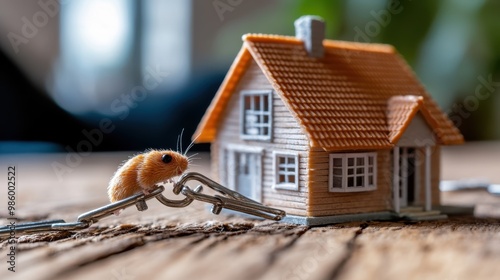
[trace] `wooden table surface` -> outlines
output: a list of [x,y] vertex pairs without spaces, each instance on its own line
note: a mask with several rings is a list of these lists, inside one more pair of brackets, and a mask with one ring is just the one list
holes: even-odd
[[[15,273],[9,271],[6,256],[9,246],[5,240],[0,242],[0,279],[272,279],[499,279],[500,271],[500,197],[493,196],[482,190],[443,193],[442,200],[446,204],[476,205],[475,216],[456,216],[444,221],[420,222],[397,221],[393,222],[357,222],[318,227],[307,227],[226,215],[213,215],[198,201],[185,208],[167,208],[154,199],[148,202],[149,210],[142,212],[130,207],[120,215],[104,219],[90,228],[79,232],[44,233],[18,237]],[[7,224],[6,171],[8,165],[17,165],[16,215],[20,220],[61,219],[73,222],[79,214],[108,203],[106,195],[107,182],[120,162],[126,159],[130,153],[94,153],[81,158],[79,162],[64,155],[26,155],[0,157],[0,181],[4,189],[0,189],[0,224]],[[500,184],[500,142],[484,142],[443,148],[442,179],[484,178]],[[202,154],[193,170],[208,174],[208,154]],[[59,163],[69,166],[59,178],[52,168]]]

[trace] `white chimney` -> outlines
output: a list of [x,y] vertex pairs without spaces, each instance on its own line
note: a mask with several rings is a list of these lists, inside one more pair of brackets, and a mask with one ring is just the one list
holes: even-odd
[[325,22],[321,17],[317,16],[306,15],[301,17],[295,21],[294,26],[295,24],[296,37],[302,40],[308,53],[312,57],[323,57],[324,53],[323,42],[322,42],[325,36]]

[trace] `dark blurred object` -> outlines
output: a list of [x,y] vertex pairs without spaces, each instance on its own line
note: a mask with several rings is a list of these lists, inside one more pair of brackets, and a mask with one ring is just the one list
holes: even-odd
[[[81,137],[81,130],[85,128],[83,124],[75,118],[62,110],[42,91],[35,87],[4,53],[0,51],[0,91],[2,99],[0,103],[0,141],[24,141],[17,144],[11,143],[0,144],[0,152],[20,152],[27,151],[31,152],[44,151],[63,151],[63,145],[74,145]],[[61,147],[55,145],[39,143],[39,142],[49,142],[58,143]],[[29,141],[38,141],[31,146]]]
[[[88,122],[82,122],[60,108],[42,91],[32,85],[24,75],[4,54],[0,52],[0,72],[6,74],[0,75],[0,89],[3,99],[0,103],[0,141],[10,141],[0,144],[0,153],[39,152],[54,152],[77,151],[79,142],[87,141],[89,132],[99,128],[99,123],[104,117],[98,114],[87,114],[84,119]],[[174,96],[168,99],[152,96],[141,105],[141,110],[130,109],[128,118],[121,120],[118,116],[110,119],[115,129],[109,134],[103,133],[102,142],[92,146],[92,151],[115,150],[143,150],[147,148],[170,148],[175,149],[178,135],[184,130],[183,144],[184,148],[190,143],[192,134],[221,82],[223,77],[223,71],[215,71],[215,73],[195,78],[196,83],[192,83]],[[208,145],[196,145],[193,150],[208,150]],[[39,143],[29,143],[34,140]],[[11,141],[22,141],[17,143]]]

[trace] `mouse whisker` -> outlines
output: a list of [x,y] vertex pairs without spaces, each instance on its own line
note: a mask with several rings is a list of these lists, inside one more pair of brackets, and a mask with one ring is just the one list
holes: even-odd
[[194,143],[198,138],[201,134],[198,134],[191,142],[188,146],[184,154],[185,155],[187,154],[190,149],[194,146]]
[[188,157],[188,161],[187,159],[189,165],[191,165],[192,164],[194,160],[198,160],[201,158],[197,158],[191,157],[189,159]]
[[180,138],[180,154],[183,154],[183,150],[182,145],[183,137],[184,127],[181,131]]
[[194,142],[191,142],[186,149],[183,155],[186,156],[188,152],[192,147],[194,144]]
[[198,155],[200,153],[195,153],[187,157],[189,160],[189,158],[193,158],[193,157]]
[[176,152],[179,152],[179,147],[180,135],[178,135],[177,138],[176,148]]

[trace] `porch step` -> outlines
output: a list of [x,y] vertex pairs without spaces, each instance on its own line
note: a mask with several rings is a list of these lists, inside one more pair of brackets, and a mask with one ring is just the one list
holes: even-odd
[[402,210],[400,214],[399,212],[399,217],[404,218],[410,220],[420,221],[431,220],[436,220],[445,219],[448,217],[446,214],[442,214],[441,212],[437,210],[425,211],[424,212],[422,208],[420,211],[410,211],[404,212],[402,208]]
[[449,217],[445,214],[438,214],[436,215],[423,216],[409,217],[405,217],[409,220],[416,221],[424,221],[441,220],[446,219]]
[[423,212],[423,207],[419,206],[408,206],[406,207],[401,207],[400,212],[403,213],[410,213],[419,212]]

